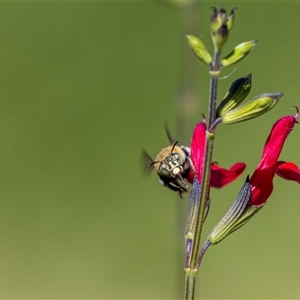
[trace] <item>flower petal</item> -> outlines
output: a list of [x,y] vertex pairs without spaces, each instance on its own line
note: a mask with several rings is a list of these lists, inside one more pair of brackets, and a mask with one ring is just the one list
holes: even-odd
[[206,131],[207,127],[204,119],[203,121],[197,124],[194,129],[193,134],[191,141],[191,158],[195,171],[197,174],[198,180],[200,180],[202,176],[202,172],[203,160],[205,151],[206,135]]
[[213,163],[211,167],[211,177],[210,184],[211,182],[211,187],[220,188],[230,183],[240,176],[244,170],[246,166],[246,164],[242,162],[239,162],[235,164],[228,170],[217,165],[217,164]]
[[278,120],[274,125],[269,135],[264,148],[261,160],[255,171],[250,179],[250,183],[252,188],[252,197],[249,205],[263,205],[271,194],[273,189],[273,178],[275,174],[277,161],[280,154],[285,141],[297,121],[298,114],[297,112],[296,116],[285,116]]
[[276,173],[278,176],[287,180],[295,181],[299,183],[300,185],[300,170],[297,165],[291,162],[278,161],[276,165]]

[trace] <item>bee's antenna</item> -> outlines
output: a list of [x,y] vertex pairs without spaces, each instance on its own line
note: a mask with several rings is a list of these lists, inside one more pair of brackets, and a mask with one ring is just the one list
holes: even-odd
[[178,142],[179,141],[176,141],[173,146],[171,150],[171,155],[173,151]]
[[155,161],[151,162],[151,163],[146,166],[149,167],[157,163],[160,163],[160,161]]

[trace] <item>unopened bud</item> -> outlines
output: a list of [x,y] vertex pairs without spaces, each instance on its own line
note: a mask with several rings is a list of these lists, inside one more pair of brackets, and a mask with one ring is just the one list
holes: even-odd
[[241,226],[238,220],[243,219],[243,215],[246,210],[251,198],[251,186],[249,182],[249,177],[240,191],[236,199],[229,210],[219,222],[213,229],[209,235],[207,239],[213,244],[217,244],[234,231]]
[[234,22],[235,14],[236,7],[234,7],[233,9],[232,7],[230,14],[227,18],[227,26],[228,30],[231,30],[233,26]]
[[236,107],[237,106],[246,98],[249,93],[251,89],[252,81],[252,74],[250,74],[238,79],[233,82],[224,98],[218,106],[217,109],[217,117],[223,116],[225,114]]
[[195,54],[200,60],[209,65],[212,61],[212,57],[208,51],[207,50],[203,42],[198,38],[192,35],[186,34],[187,39],[190,46]]
[[226,22],[225,20],[224,22],[218,30],[214,32],[212,32],[212,39],[215,46],[215,47],[219,53],[221,52],[222,48],[226,42],[228,38],[229,33]]
[[227,16],[226,11],[222,5],[219,11],[218,11],[216,7],[212,7],[213,11],[210,20],[211,27],[212,33],[212,39],[216,50],[219,54],[221,52],[222,48],[226,42],[228,38],[230,28],[231,29],[232,29],[234,20],[234,14],[235,8],[232,9],[229,16]]
[[257,40],[252,40],[250,41],[244,42],[235,47],[232,52],[223,59],[221,61],[221,65],[224,67],[234,64],[238,62],[248,55],[252,49],[256,44],[259,41]]
[[227,22],[227,18],[226,11],[223,6],[221,6],[219,12],[218,9],[216,7],[212,7],[212,14],[210,19],[211,29],[214,32],[218,31],[223,24]]
[[222,24],[224,20],[222,21],[220,17],[219,18],[219,14],[218,11],[216,7],[212,7],[212,14],[210,19],[211,29],[213,32],[218,30]]
[[257,117],[265,113],[274,107],[278,101],[283,95],[283,93],[265,93],[255,97],[253,100],[243,105],[238,107],[235,109],[230,111],[222,116],[222,123],[227,124],[231,124],[244,121],[250,119]]

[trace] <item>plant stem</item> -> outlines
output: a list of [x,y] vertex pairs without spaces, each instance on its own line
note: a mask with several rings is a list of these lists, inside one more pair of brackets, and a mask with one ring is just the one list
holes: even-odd
[[213,63],[212,61],[210,72],[209,72],[211,77],[210,80],[210,88],[209,107],[208,124],[208,128],[210,128],[214,122],[216,118],[216,106],[217,100],[218,82],[218,78],[220,70],[220,53],[215,51],[214,56]]
[[195,272],[190,272],[186,274],[185,281],[185,290],[184,299],[188,300],[193,299],[194,299],[195,292],[196,274]]
[[205,152],[204,169],[202,173],[203,175],[201,180],[202,186],[199,200],[197,202],[197,214],[194,220],[195,224],[191,227],[194,229],[193,237],[193,241],[192,245],[189,268],[194,269],[195,267],[199,252],[201,236],[205,211],[206,202],[209,197],[210,186],[209,185],[210,180],[211,166],[213,150],[214,134],[207,132],[206,137],[206,147]]
[[217,100],[218,80],[220,65],[220,52],[215,51],[209,74],[211,75],[210,82],[208,125],[208,129],[206,133],[206,143],[201,181],[202,186],[200,196],[197,201],[197,205],[193,205],[192,209],[197,211],[192,211],[190,215],[195,215],[195,218],[191,218],[193,224],[189,224],[186,226],[192,230],[186,233],[187,246],[186,251],[186,264],[185,268],[186,272],[185,289],[185,299],[190,300],[194,299],[195,283],[195,277],[198,271],[199,266],[204,254],[208,247],[207,245],[203,248],[204,250],[199,253],[201,236],[205,211],[206,202],[209,198],[211,167],[213,153],[214,139],[214,132],[209,130],[216,118],[216,106]]
[[207,239],[203,246],[198,257],[196,265],[196,269],[199,270],[200,266],[201,263],[205,253],[206,253],[207,249],[211,246],[211,242],[208,240]]

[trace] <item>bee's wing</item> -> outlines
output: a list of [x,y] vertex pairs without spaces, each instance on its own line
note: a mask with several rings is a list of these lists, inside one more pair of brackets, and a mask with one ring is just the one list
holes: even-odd
[[143,174],[149,175],[153,169],[153,167],[149,166],[150,164],[154,162],[150,155],[143,149],[142,150],[141,157],[141,161],[143,170]]
[[174,144],[176,141],[172,136],[168,127],[166,123],[165,125],[165,129],[168,139],[170,143],[170,144]]

